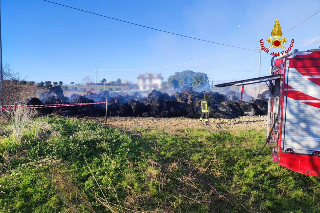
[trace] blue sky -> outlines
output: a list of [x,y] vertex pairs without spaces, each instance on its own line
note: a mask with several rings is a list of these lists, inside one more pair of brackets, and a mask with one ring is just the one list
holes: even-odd
[[[128,69],[161,66],[183,63],[234,54],[213,60],[165,68],[128,71],[98,71],[98,80],[105,78],[109,81],[119,78],[133,82],[137,81],[138,75],[146,72],[161,73],[165,79],[170,75],[183,70],[191,70],[208,74],[209,78],[214,81],[228,81],[254,77],[258,76],[258,52],[241,50],[234,48],[213,44],[180,37],[130,25],[47,3],[42,0],[2,0],[2,26],[3,62],[7,63],[29,81],[62,81],[68,84],[72,81],[83,83],[83,76],[95,68],[118,69]],[[121,19],[177,33],[222,43],[254,49],[258,47],[260,38],[265,40],[270,34],[277,17],[284,33],[320,9],[320,1],[314,0],[261,1],[233,0],[228,1],[202,0],[94,0],[52,0],[60,3]],[[320,13],[284,35],[288,40],[295,39],[294,49],[305,50],[320,47]],[[261,75],[268,75],[271,56],[262,52],[262,62]],[[94,72],[89,74],[94,81]]]

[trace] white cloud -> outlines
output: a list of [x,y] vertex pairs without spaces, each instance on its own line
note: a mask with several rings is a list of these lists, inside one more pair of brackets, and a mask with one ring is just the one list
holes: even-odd
[[238,27],[240,28],[241,26],[239,23]]
[[320,46],[320,37],[313,37],[315,38],[308,39],[301,42],[301,46],[316,46],[316,47]]

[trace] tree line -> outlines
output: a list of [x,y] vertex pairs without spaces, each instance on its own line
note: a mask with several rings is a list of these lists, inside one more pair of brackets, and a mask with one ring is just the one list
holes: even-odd
[[43,87],[50,88],[54,86],[60,86],[60,88],[63,84],[63,82],[61,81],[57,82],[45,81],[44,82],[42,81],[38,83],[37,86],[39,87]]

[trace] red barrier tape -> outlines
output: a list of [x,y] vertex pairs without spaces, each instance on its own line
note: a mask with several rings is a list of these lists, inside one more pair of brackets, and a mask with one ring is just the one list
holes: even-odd
[[100,104],[104,104],[107,102],[96,102],[94,103],[84,103],[68,104],[55,104],[39,105],[7,105],[3,106],[6,107],[6,108],[0,108],[5,111],[7,110],[5,109],[8,108],[25,107],[34,108],[53,108],[64,107],[75,106],[92,105]]

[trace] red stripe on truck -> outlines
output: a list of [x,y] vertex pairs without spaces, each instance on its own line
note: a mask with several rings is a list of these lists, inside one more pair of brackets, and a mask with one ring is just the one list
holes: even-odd
[[320,108],[320,102],[302,102],[305,104],[318,108]]
[[320,75],[320,67],[314,67],[312,68],[296,68],[296,69],[301,75],[306,76]]
[[307,79],[314,83],[320,86],[320,78],[309,78]]
[[284,85],[284,89],[294,89],[294,88],[290,86],[285,83],[283,83]]
[[297,59],[295,60],[289,60],[289,67],[294,68],[314,68],[319,69],[320,67],[320,60],[314,59]]
[[295,100],[319,100],[320,102],[320,99],[318,99],[314,97],[308,95],[298,91],[286,91],[285,94],[286,96]]

